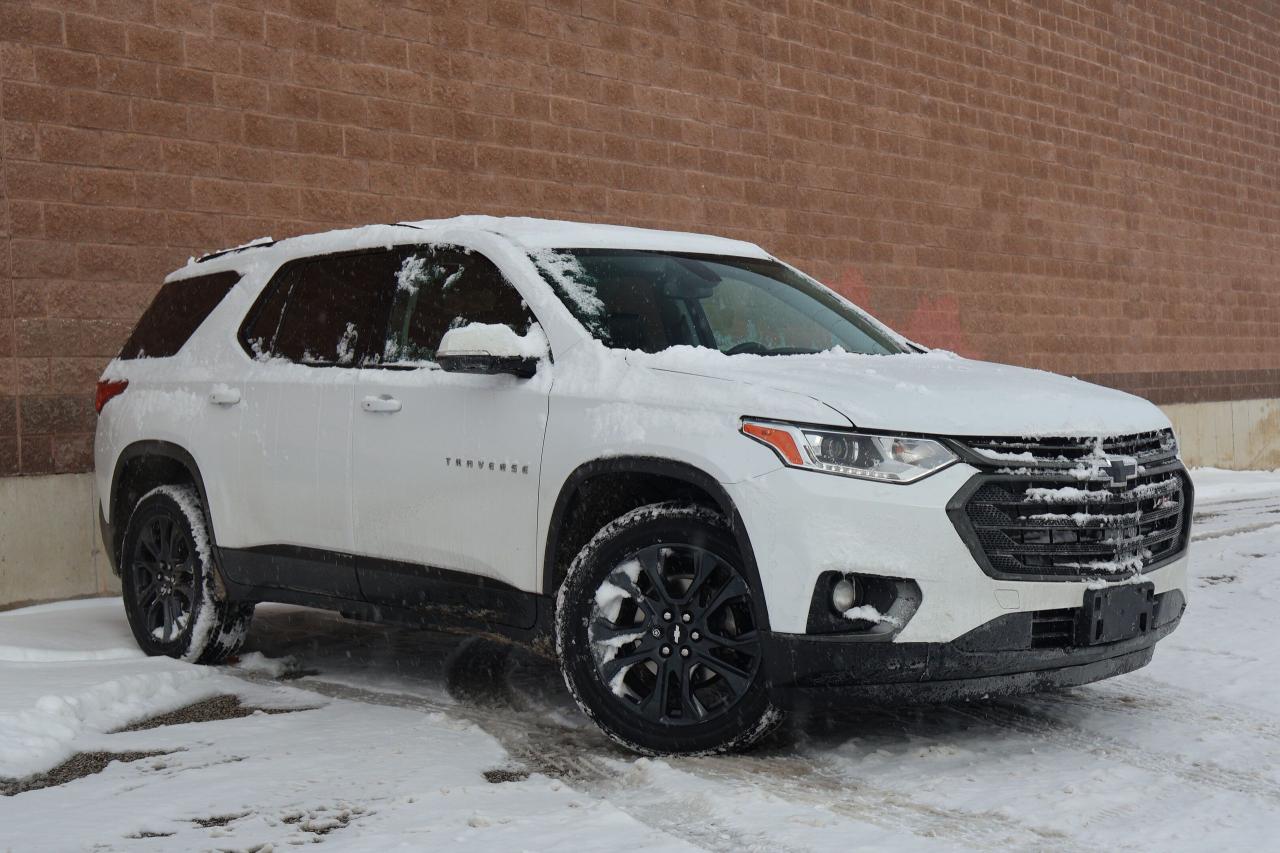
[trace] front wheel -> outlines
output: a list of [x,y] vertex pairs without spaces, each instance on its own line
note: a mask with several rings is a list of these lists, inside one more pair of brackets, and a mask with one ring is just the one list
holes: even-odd
[[746,748],[768,733],[782,717],[770,702],[764,679],[757,609],[737,545],[722,517],[702,506],[663,502],[635,509],[602,528],[574,559],[557,600],[557,649],[565,680],[579,707],[618,743],[644,754],[703,754]]
[[215,574],[209,536],[197,491],[189,486],[164,485],[149,491],[136,506],[127,525],[122,552],[121,579],[125,612],[138,646],[149,655],[162,655],[198,663],[217,663],[236,653],[245,642],[254,606],[228,601]]

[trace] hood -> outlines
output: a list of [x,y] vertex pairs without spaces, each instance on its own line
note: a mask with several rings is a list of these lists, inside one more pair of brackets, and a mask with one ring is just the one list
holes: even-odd
[[[1167,428],[1170,422],[1157,407],[1140,397],[1048,372],[962,358],[946,352],[881,356],[828,352],[812,355],[783,356],[725,355],[714,350],[679,347],[636,359],[650,368],[735,381],[811,396],[845,415],[856,427],[955,436],[1111,436]],[[770,417],[771,412],[742,412],[746,415]]]

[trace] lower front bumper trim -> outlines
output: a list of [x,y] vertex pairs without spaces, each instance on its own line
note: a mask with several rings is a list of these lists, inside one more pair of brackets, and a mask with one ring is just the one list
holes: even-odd
[[1079,686],[1137,670],[1149,663],[1154,653],[1154,645],[1114,657],[1073,666],[997,675],[954,679],[812,686],[788,685],[773,688],[773,698],[778,705],[789,710],[808,710],[838,706],[847,708],[851,702],[874,704],[934,703],[978,699],[994,696],[1012,695]]

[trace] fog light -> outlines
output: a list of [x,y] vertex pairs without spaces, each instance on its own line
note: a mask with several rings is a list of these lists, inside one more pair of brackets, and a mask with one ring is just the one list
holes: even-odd
[[832,587],[832,606],[839,614],[851,609],[857,601],[858,591],[856,583],[851,578],[842,578]]

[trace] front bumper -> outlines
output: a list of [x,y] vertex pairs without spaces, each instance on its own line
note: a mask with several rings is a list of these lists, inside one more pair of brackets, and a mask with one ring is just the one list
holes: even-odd
[[[831,571],[907,579],[919,585],[922,601],[912,617],[893,637],[894,644],[947,644],[1005,615],[1080,606],[1085,591],[1095,584],[1082,580],[1016,580],[992,577],[982,570],[946,512],[949,501],[978,471],[964,462],[908,486],[864,481],[786,468],[725,486],[738,508],[754,554],[770,632],[805,635],[813,590],[823,572]],[[1176,589],[1186,595],[1187,553],[1143,575],[1142,581],[1152,583],[1157,596]]]
[[853,701],[900,702],[904,701],[935,702],[1081,685],[1139,669],[1151,660],[1156,643],[1176,628],[1186,607],[1181,591],[1173,590],[1158,596],[1159,606],[1156,622],[1149,632],[1121,641],[1096,645],[1053,648],[1032,648],[1028,613],[1006,614],[950,642],[884,642],[847,635],[819,636],[768,632],[764,641],[764,667],[775,702],[786,708],[827,708]]

